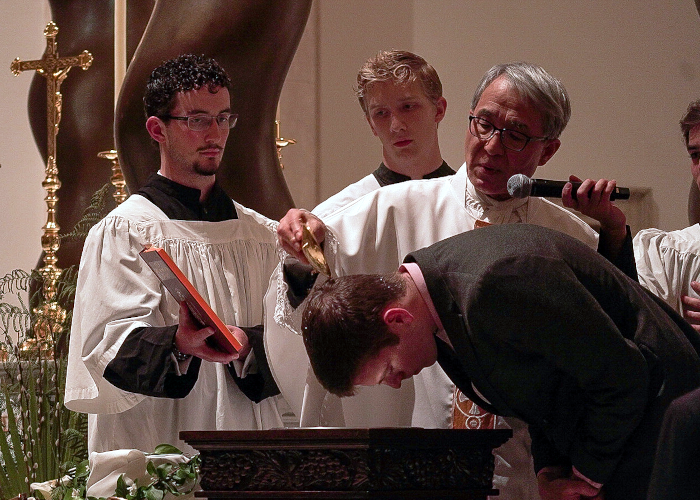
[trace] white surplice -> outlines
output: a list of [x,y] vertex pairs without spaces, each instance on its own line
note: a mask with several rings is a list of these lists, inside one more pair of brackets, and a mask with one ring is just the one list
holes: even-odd
[[665,301],[678,312],[682,314],[681,296],[686,295],[698,298],[698,294],[690,287],[690,281],[700,281],[700,223],[684,229],[668,232],[653,228],[642,230],[638,232],[633,241],[635,257],[639,281],[643,286]]
[[226,325],[252,326],[264,323],[263,299],[272,272],[279,259],[276,247],[276,223],[236,203],[238,219],[216,222],[170,220],[159,208],[142,196],[133,195],[92,228],[85,244],[81,261],[70,341],[65,402],[69,409],[89,414],[89,450],[99,452],[132,447],[148,452],[161,443],[171,443],[189,454],[195,450],[178,439],[180,430],[259,429],[283,426],[274,397],[257,404],[251,402],[238,388],[224,365],[202,361],[198,379],[191,392],[183,399],[156,398],[119,390],[103,378],[104,369],[115,356],[127,335],[137,327],[174,325],[178,323],[178,303],[163,287],[155,275],[137,253],[149,244],[164,248]]
[[353,202],[362,196],[378,189],[381,187],[373,173],[366,176],[354,183],[346,187],[339,192],[330,197],[315,207],[312,211],[312,213],[323,220],[326,217],[341,208]]

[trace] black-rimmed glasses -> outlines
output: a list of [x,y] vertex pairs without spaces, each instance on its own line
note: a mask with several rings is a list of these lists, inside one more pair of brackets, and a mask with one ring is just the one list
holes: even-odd
[[200,114],[187,116],[180,116],[164,115],[163,118],[184,121],[186,122],[189,129],[197,132],[207,130],[209,129],[214,121],[215,120],[219,129],[231,129],[237,124],[238,114],[222,113],[216,116]]
[[487,141],[492,138],[495,133],[499,131],[500,141],[504,148],[518,152],[523,150],[530,141],[540,141],[547,140],[547,137],[532,137],[518,131],[506,128],[500,129],[484,118],[469,115],[469,131],[475,137],[480,140]]

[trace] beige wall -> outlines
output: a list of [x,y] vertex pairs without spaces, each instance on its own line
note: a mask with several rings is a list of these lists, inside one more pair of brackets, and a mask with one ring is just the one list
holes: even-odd
[[[381,158],[381,147],[367,125],[352,90],[357,70],[365,59],[383,47],[417,51],[436,67],[441,77],[448,102],[447,116],[440,126],[442,153],[454,168],[461,166],[466,119],[471,95],[481,75],[493,64],[521,59],[539,63],[565,83],[574,105],[572,119],[562,138],[563,146],[551,162],[537,172],[543,178],[565,179],[571,172],[582,177],[613,177],[627,187],[653,186],[648,207],[652,223],[666,230],[687,226],[686,203],[690,181],[689,164],[676,125],[689,100],[700,97],[700,18],[692,0],[665,0],[646,2],[627,0],[595,2],[536,0],[526,2],[470,0],[316,0],[301,46],[287,78],[281,101],[282,136],[299,141],[283,151],[284,172],[297,205],[310,207],[375,169]],[[33,266],[40,251],[39,239],[46,214],[42,188],[43,166],[33,142],[26,117],[26,98],[31,76],[12,77],[8,68],[13,57],[34,58],[43,51],[42,31],[48,9],[44,0],[22,2],[0,2],[0,17],[4,25],[0,33],[0,108],[3,118],[0,140],[0,222],[4,237],[0,240],[0,273]]]
[[49,5],[42,0],[28,0],[24,2],[15,2],[3,0],[0,4],[0,75],[0,174],[0,277],[16,268],[31,269],[36,265],[41,252],[40,240],[46,219],[45,190],[40,186],[45,177],[43,161],[34,143],[27,113],[27,101],[29,88],[33,75],[30,71],[15,77],[10,70],[10,64],[17,56],[26,61],[40,57],[46,47],[43,32],[50,15]]

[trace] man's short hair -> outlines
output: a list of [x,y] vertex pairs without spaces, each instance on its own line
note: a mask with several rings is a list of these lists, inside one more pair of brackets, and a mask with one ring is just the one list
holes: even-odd
[[408,51],[391,50],[378,52],[374,57],[367,60],[360,69],[357,76],[357,85],[355,89],[360,105],[365,113],[368,113],[365,97],[375,83],[389,81],[399,85],[405,85],[415,81],[419,82],[427,98],[435,105],[442,95],[442,84],[435,69],[421,57]]
[[501,76],[516,90],[521,97],[527,99],[533,108],[540,111],[542,116],[543,135],[550,139],[558,139],[571,117],[571,108],[568,94],[563,84],[540,66],[524,62],[511,63],[496,65],[487,71],[478,85],[472,99],[471,109],[475,110],[484,91],[492,82]]
[[351,275],[328,280],[311,293],[302,316],[302,335],[312,368],[319,382],[330,392],[339,396],[349,396],[354,394],[353,380],[364,363],[379,354],[380,349],[399,343],[398,337],[390,332],[383,319],[382,313],[388,304],[401,298],[406,292],[405,282],[398,273],[384,275]]
[[700,124],[700,99],[690,103],[684,115],[680,121],[681,130],[684,138],[686,147],[688,146],[689,140],[689,135],[691,130]]
[[221,87],[230,89],[231,81],[224,69],[213,59],[201,55],[185,54],[164,62],[152,71],[146,86],[144,101],[146,116],[155,116],[162,117],[170,113],[177,93],[193,90],[197,90],[205,86],[212,92]]

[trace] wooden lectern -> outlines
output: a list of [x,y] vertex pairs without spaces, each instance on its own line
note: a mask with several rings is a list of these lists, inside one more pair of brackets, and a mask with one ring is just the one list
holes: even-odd
[[201,489],[195,496],[216,499],[460,499],[483,500],[498,493],[492,486],[494,463],[492,450],[505,442],[512,435],[510,430],[430,429],[415,428],[304,428],[257,431],[186,431],[180,433],[182,439],[199,451],[201,458]]

